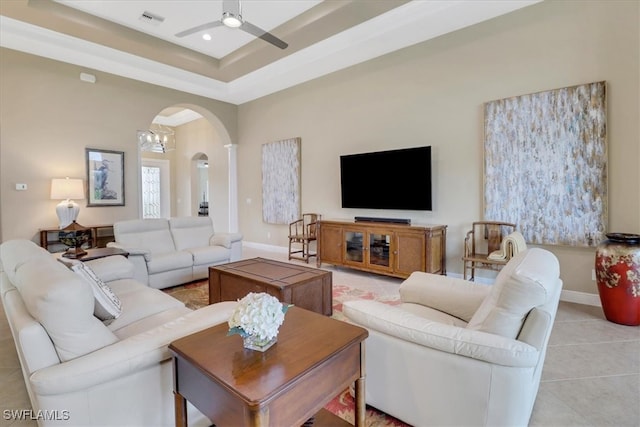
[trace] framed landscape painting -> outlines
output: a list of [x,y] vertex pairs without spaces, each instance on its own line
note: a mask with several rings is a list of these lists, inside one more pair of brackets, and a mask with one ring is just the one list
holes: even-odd
[[124,152],[117,151],[88,148],[86,150],[87,174],[87,206],[91,207],[106,206],[125,206],[124,189]]

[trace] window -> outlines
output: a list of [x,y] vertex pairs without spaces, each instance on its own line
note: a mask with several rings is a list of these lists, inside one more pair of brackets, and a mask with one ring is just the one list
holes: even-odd
[[141,204],[142,218],[166,218],[170,217],[170,188],[169,169],[170,165],[168,160],[160,160],[143,158],[141,169]]
[[143,218],[161,218],[161,194],[160,171],[160,167],[148,166],[142,166],[142,196]]

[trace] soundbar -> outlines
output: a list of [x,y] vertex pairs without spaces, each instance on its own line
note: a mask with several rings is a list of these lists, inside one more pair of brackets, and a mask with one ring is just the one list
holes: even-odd
[[399,218],[387,218],[371,217],[355,216],[355,222],[370,222],[385,223],[402,224],[411,225],[411,219]]

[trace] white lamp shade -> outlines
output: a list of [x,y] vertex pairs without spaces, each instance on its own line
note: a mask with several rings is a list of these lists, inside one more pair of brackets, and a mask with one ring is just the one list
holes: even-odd
[[76,199],[84,199],[83,179],[76,179],[64,178],[62,179],[52,179],[51,188],[51,199],[61,200]]
[[77,219],[79,212],[79,205],[70,199],[84,199],[84,191],[82,179],[74,179],[66,178],[64,179],[52,179],[51,190],[51,199],[64,200],[56,206],[56,211],[59,221],[59,228],[62,229],[69,225]]

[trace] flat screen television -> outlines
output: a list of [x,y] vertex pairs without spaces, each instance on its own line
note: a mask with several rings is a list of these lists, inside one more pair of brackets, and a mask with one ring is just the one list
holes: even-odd
[[431,162],[431,146],[420,147],[346,155],[340,156],[341,190],[342,208],[358,208],[431,211],[432,207]]

